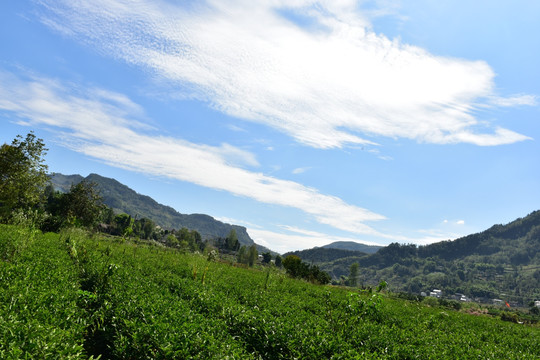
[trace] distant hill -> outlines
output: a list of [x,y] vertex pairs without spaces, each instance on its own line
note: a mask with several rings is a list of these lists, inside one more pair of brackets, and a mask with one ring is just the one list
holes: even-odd
[[348,270],[351,264],[365,258],[383,248],[382,246],[374,246],[362,244],[351,241],[338,241],[319,247],[291,252],[286,253],[282,256],[292,255],[296,255],[306,262],[315,264],[322,265],[324,271],[328,272],[334,279],[338,279],[343,275],[348,274]]
[[350,250],[329,248],[318,247],[313,249],[299,250],[295,251],[284,254],[284,257],[288,255],[295,255],[299,257],[304,261],[308,263],[323,263],[332,262],[339,259],[348,258],[355,258],[368,256],[368,254],[357,251]]
[[369,245],[363,244],[357,242],[351,241],[338,241],[322,246],[322,248],[347,250],[358,251],[365,253],[371,254],[376,252],[384,246]]
[[[110,207],[117,213],[125,213],[138,218],[145,217],[151,219],[157,224],[163,228],[168,229],[179,229],[183,227],[199,232],[203,239],[210,239],[220,237],[226,237],[232,229],[235,229],[240,243],[248,246],[254,244],[245,227],[223,223],[208,215],[202,214],[181,214],[171,207],[160,204],[150,197],[145,195],[141,195],[130,188],[114,179],[101,176],[97,174],[90,174],[85,178],[80,175],[66,175],[55,173],[51,175],[51,181],[56,190],[68,192],[72,184],[75,184],[83,180],[91,181],[96,183],[105,204]],[[260,252],[270,251],[266,248],[256,244]]]
[[449,293],[460,293],[486,301],[495,298],[512,300],[525,305],[531,301],[540,299],[540,211],[535,211],[525,217],[517,219],[505,225],[495,225],[487,230],[451,241],[444,241],[424,246],[391,244],[372,254],[333,249],[328,254],[321,248],[294,252],[305,261],[312,262],[328,273],[337,281],[349,275],[350,266],[354,263],[358,263],[360,267],[359,284],[375,285],[382,280],[386,280],[392,290],[417,293],[437,288]]

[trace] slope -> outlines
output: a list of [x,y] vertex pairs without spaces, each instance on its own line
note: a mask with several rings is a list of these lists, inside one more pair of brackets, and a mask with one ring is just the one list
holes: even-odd
[[4,359],[329,359],[539,359],[539,326],[532,324],[537,318],[507,309],[488,315],[474,316],[466,312],[488,309],[464,306],[460,312],[431,302],[427,305],[395,298],[392,293],[355,291],[346,288],[316,285],[291,279],[274,267],[245,268],[232,266],[227,262],[211,261],[199,254],[186,253],[141,242],[135,243],[97,235],[88,235],[77,229],[69,229],[59,234],[34,232],[30,229],[0,225],[0,245],[25,235],[18,252],[4,261],[6,255],[0,248],[0,278],[10,280],[0,282],[0,353]]
[[393,243],[371,255],[333,252],[335,259],[318,254],[314,256],[313,252],[306,252],[304,260],[308,259],[330,274],[336,281],[344,276],[348,276],[351,264],[358,263],[360,267],[359,284],[373,285],[385,279],[394,290],[407,291],[413,293],[428,292],[434,288],[441,289],[448,293],[462,293],[482,301],[491,301],[496,298],[503,298],[525,306],[531,301],[540,299],[540,253],[540,211],[536,211],[505,225],[496,225],[485,231],[460,238],[453,241],[446,241],[418,247],[414,245]]
[[337,241],[326,245],[322,246],[322,248],[347,250],[358,251],[369,254],[371,254],[376,252],[384,246],[368,245],[352,241]]
[[[226,237],[233,228],[236,232],[240,243],[244,245],[251,245],[255,243],[250,237],[245,227],[223,223],[208,215],[202,214],[181,214],[171,207],[160,204],[150,197],[136,192],[127,186],[114,179],[101,176],[97,174],[91,174],[84,178],[79,175],[65,175],[57,173],[51,175],[51,181],[57,190],[67,192],[72,184],[85,180],[96,183],[105,204],[113,209],[117,213],[125,213],[137,218],[141,218],[145,217],[150,219],[160,226],[167,229],[179,229],[183,227],[199,232],[204,240],[221,237]],[[259,251],[267,251],[267,249],[258,245]]]

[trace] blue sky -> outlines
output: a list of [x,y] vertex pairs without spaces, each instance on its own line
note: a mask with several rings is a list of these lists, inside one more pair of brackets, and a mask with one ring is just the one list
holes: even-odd
[[47,162],[51,172],[86,175],[92,172],[111,177],[183,213],[205,213],[223,221],[246,226],[253,240],[278,252],[320,246],[340,239],[384,245],[394,242],[425,244],[481,231],[494,224],[509,222],[539,208],[540,64],[540,3],[533,1],[390,1],[226,0],[178,2],[161,0],[31,1],[9,0],[0,2],[0,142],[10,142],[16,135],[34,131],[48,146]]

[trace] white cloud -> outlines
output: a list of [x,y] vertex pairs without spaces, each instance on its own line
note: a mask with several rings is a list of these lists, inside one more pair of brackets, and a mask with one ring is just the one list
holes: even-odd
[[296,182],[280,179],[244,169],[240,165],[255,166],[259,164],[252,154],[225,143],[219,147],[197,144],[180,139],[155,135],[143,122],[134,120],[145,117],[140,107],[123,95],[96,89],[83,90],[79,88],[65,85],[51,79],[32,77],[25,79],[0,71],[0,110],[11,112],[17,119],[21,119],[32,125],[46,126],[58,132],[65,145],[74,150],[102,160],[111,165],[134,171],[186,181],[209,188],[227,191],[235,195],[248,197],[260,202],[296,208],[308,213],[321,223],[355,233],[377,233],[364,222],[383,220],[383,216],[345,202],[339,198],[319,193],[317,189],[308,187]]
[[228,127],[227,128],[232,131],[237,132],[246,132],[248,131],[243,128],[236,125],[230,124],[226,126]]
[[[79,0],[38,0],[44,10],[42,21],[54,29],[88,44],[105,54],[149,70],[159,78],[173,85],[183,96],[198,97],[228,115],[265,124],[288,134],[306,145],[322,148],[341,147],[350,144],[370,144],[366,137],[373,136],[400,137],[441,144],[462,142],[480,145],[496,145],[523,141],[529,137],[501,128],[494,129],[473,115],[475,110],[488,106],[534,105],[537,101],[527,94],[504,99],[495,93],[494,72],[485,62],[435,56],[420,48],[394,41],[371,31],[367,13],[361,13],[355,0],[315,1],[310,0],[280,1],[212,0],[183,7],[161,0],[98,0],[91,2]],[[318,26],[306,28],[285,18],[279,11],[299,12]]]
[[534,106],[538,105],[538,97],[533,95],[516,95],[506,98],[494,97],[490,99],[491,103],[497,106],[503,107],[524,106]]
[[463,220],[454,220],[450,221],[446,219],[444,221],[443,219],[443,224],[449,224],[460,225],[464,225],[465,223],[465,221]]
[[299,167],[301,168],[297,168],[293,169],[292,173],[295,174],[300,174],[304,173],[310,169],[310,167]]

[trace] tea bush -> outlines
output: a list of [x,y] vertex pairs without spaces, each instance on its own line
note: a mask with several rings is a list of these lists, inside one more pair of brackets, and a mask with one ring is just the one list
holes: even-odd
[[[441,305],[437,300],[427,306],[423,302],[405,300],[383,292],[366,292],[337,287],[316,285],[290,278],[275,268],[258,269],[236,267],[217,261],[208,261],[208,256],[185,253],[140,242],[136,244],[77,232],[39,235],[10,260],[1,260],[0,358],[86,358],[100,355],[104,359],[407,359],[503,358],[508,359],[531,359],[540,357],[540,334],[538,326],[518,324],[487,315],[475,316],[456,311],[451,303]],[[20,231],[14,227],[3,227],[0,239],[7,239],[6,233]]]

